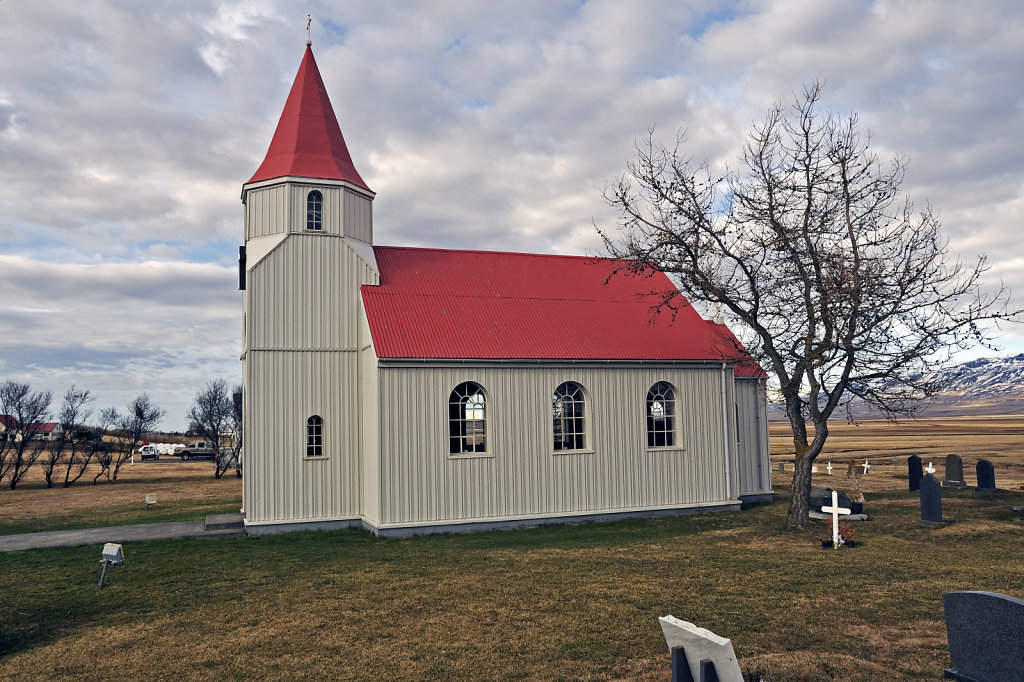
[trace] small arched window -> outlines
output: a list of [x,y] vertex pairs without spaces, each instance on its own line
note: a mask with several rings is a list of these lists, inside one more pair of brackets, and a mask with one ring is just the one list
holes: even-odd
[[671,447],[676,444],[675,423],[675,414],[676,408],[674,390],[672,386],[666,382],[657,382],[650,389],[647,396],[646,406],[647,439],[648,447]]
[[452,391],[449,398],[449,450],[451,454],[479,453],[486,452],[486,400],[482,386],[473,382],[462,382]]
[[306,448],[306,457],[323,457],[323,419],[318,415],[312,415],[307,419],[306,432],[307,437]]
[[554,392],[552,398],[553,434],[553,447],[555,451],[584,450],[587,446],[586,432],[585,427],[586,412],[585,397],[583,389],[579,384],[572,382],[566,382],[559,385]]
[[306,229],[319,231],[322,230],[322,208],[323,198],[320,191],[314,190],[307,195],[306,224]]

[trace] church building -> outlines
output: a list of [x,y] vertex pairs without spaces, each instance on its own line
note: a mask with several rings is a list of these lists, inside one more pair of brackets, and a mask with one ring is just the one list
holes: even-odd
[[248,534],[361,526],[383,537],[735,509],[743,502],[771,500],[764,372],[741,350],[726,326],[704,319],[687,304],[672,314],[653,311],[660,295],[675,289],[663,272],[638,277],[622,270],[621,261],[589,257],[374,245],[372,207],[375,196],[353,164],[309,43],[264,160],[243,188],[245,243],[240,255],[240,287],[244,289],[244,517]]

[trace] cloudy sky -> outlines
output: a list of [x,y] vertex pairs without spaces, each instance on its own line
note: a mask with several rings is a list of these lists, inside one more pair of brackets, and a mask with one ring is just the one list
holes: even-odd
[[[1024,7],[1016,0],[979,3],[794,0],[723,2],[638,0],[463,2],[209,0],[105,1],[0,0],[0,379],[25,380],[60,395],[71,383],[94,391],[97,407],[122,406],[143,390],[169,412],[162,427],[179,430],[194,393],[213,377],[240,381],[241,295],[236,290],[236,249],[242,238],[241,186],[262,160],[304,50],[307,11],[312,15],[313,48],[356,166],[375,192],[375,243],[576,254],[601,252],[594,226],[615,224],[599,192],[619,175],[651,125],[666,142],[685,129],[689,156],[722,164],[736,159],[744,134],[773,101],[791,101],[793,93],[815,78],[827,82],[823,105],[838,112],[858,111],[880,154],[904,153],[911,163],[904,187],[914,201],[939,210],[952,252],[970,262],[983,252],[991,258],[990,284],[1003,280],[1024,302]],[[1001,332],[1003,352],[1024,352],[1024,330],[1012,327]]]

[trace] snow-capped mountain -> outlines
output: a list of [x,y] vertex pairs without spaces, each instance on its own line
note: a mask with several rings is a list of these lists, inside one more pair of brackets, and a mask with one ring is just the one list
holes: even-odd
[[[935,416],[960,416],[1006,414],[1024,414],[1024,353],[1014,356],[982,358],[965,362],[936,373],[935,379],[944,386],[943,391],[928,402],[921,414]],[[769,418],[774,419],[785,419],[782,404],[769,404]],[[856,400],[851,407],[854,414],[864,417],[871,416],[871,411]]]
[[1024,353],[1013,356],[984,358],[968,361],[937,374],[936,378],[944,387],[943,391],[931,401],[925,413],[934,415],[1009,414],[1024,413]]

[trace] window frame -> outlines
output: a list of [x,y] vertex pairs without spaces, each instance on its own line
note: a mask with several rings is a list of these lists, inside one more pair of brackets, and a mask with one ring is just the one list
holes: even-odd
[[[306,435],[303,459],[319,461],[327,458],[325,451],[323,440],[324,432],[324,420],[322,416],[318,414],[311,414],[306,421]],[[316,431],[312,431],[315,427]]]
[[[447,456],[451,459],[465,459],[493,457],[488,429],[488,407],[490,400],[488,393],[479,381],[467,380],[459,383],[450,391],[447,404],[447,439],[448,443]],[[474,448],[466,451],[467,439],[482,437],[482,443],[477,444]],[[469,419],[467,415],[468,409],[483,411],[480,419]],[[480,401],[471,408],[466,407],[475,396],[480,396]],[[467,434],[466,425],[470,423],[474,425],[472,434]],[[476,432],[476,423],[481,423],[481,433]],[[460,444],[458,450],[454,450],[456,443]]]
[[[306,202],[306,207],[305,230],[312,232],[323,232],[323,195],[321,191],[317,189],[312,189],[307,193]],[[314,199],[318,202],[316,207],[310,207]]]
[[[648,389],[644,403],[644,433],[645,443],[648,450],[681,450],[685,449],[681,443],[678,389],[674,384],[666,380],[657,380]],[[664,422],[670,422],[660,429],[653,428],[653,420],[659,418]],[[660,417],[652,414],[654,405],[661,403],[663,412]],[[659,433],[662,437],[663,443],[657,444]],[[671,438],[671,443],[667,442]]]
[[[590,424],[591,411],[589,407],[590,397],[585,387],[579,382],[570,380],[561,382],[550,394],[551,414],[551,428],[549,441],[554,455],[567,455],[594,452]],[[573,386],[576,390],[572,392],[578,395],[578,399],[570,400],[569,404],[573,406],[580,405],[579,415],[573,408],[573,414],[568,417],[556,415],[556,404],[559,400],[559,391],[568,386]],[[580,437],[582,441],[578,447],[565,447],[566,440],[565,423],[568,421],[574,422],[568,435],[575,440]],[[560,447],[558,439],[558,432],[563,434]],[[561,402],[563,406],[567,403],[563,398]],[[567,392],[564,397],[569,397]]]

